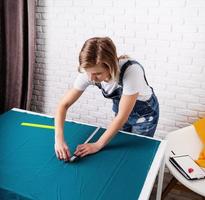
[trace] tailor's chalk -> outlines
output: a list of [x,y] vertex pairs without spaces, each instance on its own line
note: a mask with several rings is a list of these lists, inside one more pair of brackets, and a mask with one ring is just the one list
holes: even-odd
[[80,158],[76,155],[73,155],[70,159],[69,161],[72,162],[76,161],[76,160]]
[[[99,127],[101,126],[97,127],[94,131],[83,144],[85,144],[89,142],[92,138],[98,131],[101,127]],[[73,162],[80,158],[80,157],[74,154],[70,159],[70,160],[68,161]]]

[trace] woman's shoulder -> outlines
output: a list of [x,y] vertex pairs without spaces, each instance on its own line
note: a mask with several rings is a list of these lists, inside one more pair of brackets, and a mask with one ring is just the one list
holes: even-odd
[[[121,71],[123,67],[126,67],[126,68],[125,72],[128,73],[134,73],[141,72],[142,70],[142,66],[136,59],[132,58],[129,57],[129,58],[120,59],[119,62],[120,69]],[[129,65],[128,67],[125,66],[128,61],[131,61],[128,63]]]

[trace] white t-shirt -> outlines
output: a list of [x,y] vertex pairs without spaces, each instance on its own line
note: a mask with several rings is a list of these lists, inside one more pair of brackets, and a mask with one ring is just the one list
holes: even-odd
[[[144,74],[142,69],[138,64],[134,64],[130,66],[126,69],[126,70],[123,77],[123,95],[132,95],[138,93],[139,93],[138,100],[144,101],[148,100],[151,96],[152,95],[152,91],[150,87],[147,84],[144,78]],[[78,90],[83,91],[90,85],[96,85],[91,81],[86,73],[79,73],[74,83],[73,87]],[[101,84],[102,88],[104,89],[106,93],[110,94],[119,86],[117,82],[112,80],[108,82],[102,81]],[[118,62],[121,69],[122,65],[128,61],[128,59],[122,59]]]

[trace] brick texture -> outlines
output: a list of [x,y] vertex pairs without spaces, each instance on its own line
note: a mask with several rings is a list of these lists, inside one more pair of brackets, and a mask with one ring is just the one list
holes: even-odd
[[[77,74],[78,58],[78,54],[85,40],[91,37],[98,36],[107,36],[111,37],[117,46],[118,54],[127,54],[136,59],[145,67],[147,78],[155,90],[160,102],[160,122],[155,136],[164,138],[168,132],[172,131],[190,124],[200,117],[205,117],[205,19],[205,1],[201,0],[133,0],[129,1],[109,0],[98,1],[86,0],[36,0],[36,62],[34,82],[34,89],[31,109],[38,112],[42,112],[50,114],[54,114],[57,103],[66,91],[71,88],[74,80]],[[109,124],[113,117],[111,110],[112,103],[108,100],[104,99],[96,87],[89,87],[82,96],[79,101],[74,104],[67,116],[68,118],[88,123],[105,126]]]

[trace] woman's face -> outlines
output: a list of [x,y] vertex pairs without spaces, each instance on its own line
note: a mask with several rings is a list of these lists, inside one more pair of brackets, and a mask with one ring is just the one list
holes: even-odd
[[111,76],[108,68],[105,67],[101,65],[96,65],[96,66],[88,68],[85,69],[85,70],[88,75],[90,80],[95,82],[98,83],[103,82],[101,81],[106,81],[106,82],[110,80]]

